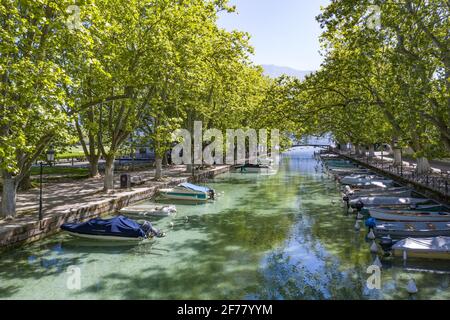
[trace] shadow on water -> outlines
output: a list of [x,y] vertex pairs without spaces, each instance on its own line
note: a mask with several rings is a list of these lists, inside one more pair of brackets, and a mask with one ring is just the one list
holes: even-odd
[[[244,210],[226,210],[218,214],[207,216],[191,216],[190,221],[181,228],[191,231],[209,234],[205,239],[191,241],[170,246],[170,251],[177,253],[183,262],[175,271],[170,272],[163,266],[154,267],[143,269],[141,273],[129,275],[113,273],[103,276],[101,281],[106,282],[120,279],[120,283],[112,288],[121,296],[128,299],[152,298],[152,291],[165,292],[164,297],[171,299],[182,298],[186,299],[197,298],[238,298],[254,288],[256,266],[261,256],[254,253],[269,251],[275,246],[280,245],[285,238],[292,223],[292,215],[287,215],[283,212],[269,216],[255,216]],[[92,287],[87,290],[98,290]]]
[[[214,202],[197,205],[177,203],[178,213],[176,217],[152,219],[156,226],[167,230],[167,237],[147,244],[129,247],[101,246],[88,244],[60,235],[0,256],[0,298],[23,297],[43,298],[45,291],[65,284],[65,269],[71,265],[83,266],[83,288],[78,291],[59,290],[53,298],[134,299],[369,299],[409,298],[404,288],[408,277],[413,275],[420,290],[417,298],[449,298],[448,275],[407,270],[388,259],[383,259],[382,290],[368,290],[366,286],[367,268],[374,260],[368,249],[370,244],[365,238],[365,230],[354,231],[355,215],[345,214],[340,202],[339,186],[320,171],[320,166],[311,154],[293,152],[282,158],[282,167],[276,175],[266,176],[251,174],[227,173],[205,183],[218,191],[222,195]],[[29,284],[40,290],[29,291]]]

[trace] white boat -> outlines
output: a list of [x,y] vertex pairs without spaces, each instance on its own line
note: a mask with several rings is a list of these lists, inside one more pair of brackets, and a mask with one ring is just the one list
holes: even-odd
[[178,211],[174,205],[157,205],[145,204],[143,205],[138,205],[122,208],[119,212],[122,214],[130,216],[146,217],[147,216],[169,216],[174,214]]
[[376,185],[384,186],[384,185],[388,186],[394,184],[393,180],[388,179],[384,179],[381,177],[374,175],[353,175],[349,176],[346,176],[341,179],[340,178],[340,183],[345,185],[360,186],[378,186]]
[[182,200],[193,201],[198,201],[202,202],[214,199],[215,194],[214,190],[207,187],[199,186],[189,183],[183,183],[173,188],[160,189],[159,192],[160,196],[166,199]]
[[377,188],[353,188],[347,185],[343,187],[343,191],[346,195],[351,196],[360,196],[358,197],[368,196],[375,193],[381,193],[386,194],[395,193],[399,193],[407,191],[408,192],[413,192],[410,188],[406,187],[399,187]]
[[269,157],[262,157],[258,158],[258,164],[265,166],[267,166],[271,167],[274,163],[274,159],[273,159]]
[[429,222],[445,222],[450,221],[450,213],[446,212],[421,211],[413,210],[405,211],[407,210],[401,211],[383,209],[371,208],[369,211],[370,216],[378,220],[391,221],[406,221]]
[[367,207],[388,206],[392,207],[399,206],[399,207],[412,206],[422,204],[426,204],[432,202],[432,200],[424,198],[397,197],[383,196],[372,196],[374,197],[367,196],[360,197],[350,200],[350,204],[353,208],[358,202],[362,202],[367,209]]
[[272,168],[268,165],[256,164],[246,164],[236,168],[242,173],[258,173],[264,171],[268,171]]
[[444,260],[450,260],[450,237],[433,237],[431,238],[409,238],[401,240],[396,243],[392,246],[392,252],[394,256],[399,257],[403,257],[404,259],[413,258],[437,259]]
[[329,169],[328,171],[332,174],[336,176],[349,176],[353,174],[361,175],[362,174],[370,174],[370,171],[366,169],[340,169],[336,168],[334,169]]
[[421,238],[425,237],[444,236],[450,236],[450,222],[377,222],[375,228],[373,228],[374,232],[377,237],[389,236],[393,238],[416,237]]
[[348,197],[353,200],[362,197],[381,197],[385,196],[400,197],[410,197],[414,194],[414,190],[402,190],[404,189],[395,190],[388,188],[386,189],[381,189],[375,190],[371,189],[370,191],[366,192],[359,192],[351,194],[347,194]]

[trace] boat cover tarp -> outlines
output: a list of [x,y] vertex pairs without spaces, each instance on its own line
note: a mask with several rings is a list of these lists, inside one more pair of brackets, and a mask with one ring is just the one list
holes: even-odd
[[413,238],[408,238],[400,241],[395,244],[392,248],[399,249],[420,250],[437,251],[450,252],[450,237],[435,237],[433,238],[425,238],[421,239]]
[[204,192],[209,192],[211,189],[207,187],[199,186],[189,183],[183,183],[179,185],[181,186],[188,189],[195,191]]
[[118,216],[111,219],[107,219],[95,218],[83,223],[71,223],[63,224],[60,228],[66,231],[83,234],[112,236],[116,236],[132,238],[138,238],[140,237],[145,238],[146,236],[145,232],[141,229],[141,225],[135,221],[126,217],[122,216]]

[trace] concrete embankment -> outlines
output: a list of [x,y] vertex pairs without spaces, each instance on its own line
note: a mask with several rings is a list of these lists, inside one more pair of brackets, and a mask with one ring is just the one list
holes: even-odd
[[[122,208],[143,200],[150,199],[157,193],[158,189],[175,186],[180,183],[188,181],[194,182],[210,178],[230,170],[230,166],[219,166],[211,169],[197,172],[193,175],[178,177],[169,177],[167,181],[162,183],[156,183],[149,181],[145,184],[135,188],[129,189],[120,189],[113,194],[105,194],[100,193],[88,200],[83,201],[83,197],[76,198],[79,203],[70,205],[65,205],[66,210],[47,210],[42,221],[36,219],[37,215],[23,215],[12,221],[1,221],[0,226],[0,251],[38,240],[58,232],[62,224],[73,221],[84,221],[107,213],[116,212]],[[59,204],[55,204],[55,208],[61,208]]]

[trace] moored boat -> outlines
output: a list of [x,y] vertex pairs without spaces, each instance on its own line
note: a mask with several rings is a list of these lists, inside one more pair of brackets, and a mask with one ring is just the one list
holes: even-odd
[[407,221],[430,222],[443,222],[450,221],[450,213],[446,212],[421,211],[415,210],[390,210],[375,208],[371,208],[369,211],[370,216],[378,220],[393,221]]
[[174,214],[178,211],[174,205],[150,205],[146,204],[144,205],[138,205],[122,208],[119,212],[122,214],[130,216],[137,216],[141,217],[152,216],[169,216]]
[[429,204],[435,201],[425,198],[398,197],[384,196],[372,196],[374,197],[367,196],[363,196],[365,197],[360,197],[350,200],[350,204],[352,208],[355,208],[357,203],[362,202],[366,208],[371,207],[387,206],[394,207],[398,206],[401,207],[410,206],[414,206],[422,204]]
[[215,191],[210,188],[202,186],[198,186],[190,183],[183,183],[173,188],[160,189],[159,192],[160,196],[166,199],[182,200],[193,201],[198,201],[202,202],[210,200],[214,200],[215,195]]
[[404,259],[415,258],[433,259],[446,260],[450,260],[450,237],[433,237],[431,238],[407,238],[399,241],[392,246],[392,252],[393,256],[400,257]]
[[341,169],[337,168],[332,168],[327,170],[332,174],[336,176],[348,176],[354,174],[360,174],[358,175],[364,174],[368,174],[372,173],[368,170],[366,169],[351,169],[345,168]]
[[351,200],[356,199],[362,197],[378,197],[385,196],[406,197],[411,197],[416,194],[413,190],[401,188],[388,188],[384,189],[371,189],[367,191],[363,191],[354,193],[348,193],[344,194],[347,195]]
[[378,221],[373,229],[376,236],[378,237],[389,236],[394,238],[415,237],[421,238],[422,237],[450,236],[450,222],[380,222]]
[[256,164],[246,164],[239,167],[238,166],[238,171],[239,169],[241,173],[258,173],[262,171],[267,171],[271,169],[270,165]]
[[370,206],[361,209],[361,213],[365,214],[369,214],[369,211],[373,209],[384,210],[391,214],[394,211],[398,212],[407,213],[411,211],[414,212],[450,212],[447,207],[439,204],[435,204],[431,203],[432,204],[415,204],[411,205],[407,204],[403,205],[390,205]]
[[93,240],[130,242],[140,242],[156,235],[160,235],[160,233],[147,221],[141,224],[133,220],[123,216],[119,216],[109,219],[95,218],[83,223],[67,223],[62,225],[61,229],[70,235],[81,238]]
[[355,186],[389,186],[393,184],[393,180],[387,179],[374,175],[352,175],[348,176],[344,176],[340,181],[341,184]]

